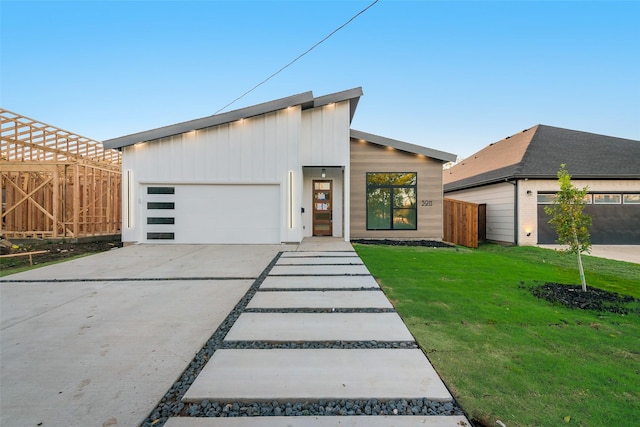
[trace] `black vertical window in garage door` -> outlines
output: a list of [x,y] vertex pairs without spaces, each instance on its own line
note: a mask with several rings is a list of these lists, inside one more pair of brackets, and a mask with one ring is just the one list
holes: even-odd
[[[640,244],[640,204],[613,204],[609,205],[589,205],[585,206],[584,212],[592,217],[591,238],[591,244],[622,244],[627,245],[634,244]],[[556,244],[557,234],[553,228],[548,222],[550,218],[544,211],[544,204],[539,204],[537,208],[538,218],[538,244]]]
[[[160,195],[162,200],[147,202],[147,225],[163,225],[170,226],[175,225],[175,216],[170,216],[173,212],[165,212],[175,210],[175,202],[171,201],[175,192],[175,187],[147,187],[147,195]],[[175,240],[175,232],[170,229],[174,228],[169,226],[170,230],[161,230],[147,231],[147,240]],[[164,211],[161,215],[152,211],[159,210]]]

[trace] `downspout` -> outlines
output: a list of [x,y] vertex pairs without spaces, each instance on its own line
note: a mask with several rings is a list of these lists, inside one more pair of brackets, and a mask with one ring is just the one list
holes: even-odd
[[517,247],[519,244],[518,240],[519,232],[518,209],[519,203],[518,205],[519,183],[517,179],[514,184],[514,242]]
[[509,179],[505,177],[505,182],[512,184],[514,187],[514,235],[513,239],[516,246],[518,245],[518,226],[519,228],[518,221],[518,180],[513,181],[509,181]]

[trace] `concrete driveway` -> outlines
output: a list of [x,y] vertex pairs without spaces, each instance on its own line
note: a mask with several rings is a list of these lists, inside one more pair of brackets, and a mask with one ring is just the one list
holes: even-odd
[[[592,245],[591,252],[587,256],[591,256],[615,260],[640,264],[640,245]],[[549,249],[559,250],[565,248],[565,246],[548,244],[550,245],[538,245],[539,247]]]
[[1,317],[0,322],[0,426],[135,426],[145,418],[232,309],[283,246],[188,246],[139,245],[127,247],[6,277],[0,280]]

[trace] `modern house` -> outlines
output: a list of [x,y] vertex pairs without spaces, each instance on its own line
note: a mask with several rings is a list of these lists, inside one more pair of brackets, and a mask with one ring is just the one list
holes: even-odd
[[557,173],[563,163],[572,177],[572,184],[579,188],[588,187],[585,212],[592,216],[591,238],[592,244],[640,244],[640,141],[612,137],[542,125],[537,125],[488,146],[443,172],[445,197],[468,202],[486,204],[486,235],[489,240],[525,245],[556,243],[557,235],[549,223],[549,217],[544,211],[544,207],[552,202],[555,194],[559,189],[557,181]]
[[122,150],[123,196],[122,240],[126,243],[276,243],[299,242],[306,236],[335,236],[348,241],[352,238],[442,239],[442,164],[455,159],[455,155],[350,129],[362,91],[361,87],[319,97],[307,92],[229,112],[171,125],[105,141],[104,147]]

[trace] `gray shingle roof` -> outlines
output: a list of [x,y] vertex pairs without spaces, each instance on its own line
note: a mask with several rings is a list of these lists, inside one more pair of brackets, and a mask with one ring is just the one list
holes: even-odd
[[613,137],[543,125],[539,125],[504,139],[488,146],[444,172],[444,191],[451,191],[493,183],[510,179],[536,178],[541,179],[556,179],[558,170],[561,164],[566,164],[566,168],[574,179],[640,179],[640,141]]

